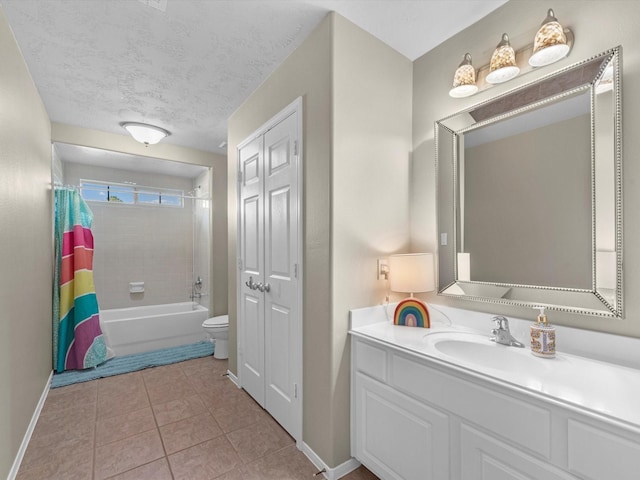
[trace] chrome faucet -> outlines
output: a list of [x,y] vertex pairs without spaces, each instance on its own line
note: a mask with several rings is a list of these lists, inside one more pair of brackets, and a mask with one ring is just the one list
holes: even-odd
[[507,318],[503,316],[494,316],[492,320],[494,321],[496,328],[492,329],[493,336],[489,338],[491,340],[504,345],[517,347],[524,348],[524,344],[516,340],[512,335],[509,328],[509,323]]
[[201,299],[202,295],[201,291],[203,283],[202,278],[198,276],[192,287],[192,291],[190,297],[192,301],[196,301],[196,299]]

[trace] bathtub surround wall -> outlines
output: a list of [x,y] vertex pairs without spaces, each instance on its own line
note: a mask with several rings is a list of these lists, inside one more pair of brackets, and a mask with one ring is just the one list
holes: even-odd
[[[574,327],[640,337],[640,297],[634,294],[640,287],[640,220],[634,209],[640,201],[640,164],[636,160],[640,155],[640,137],[634,133],[640,128],[640,91],[634,86],[640,83],[640,34],[636,19],[640,17],[640,1],[588,1],[556,0],[552,5],[557,18],[574,32],[576,41],[568,58],[465,99],[453,99],[447,94],[452,74],[456,67],[457,56],[470,52],[476,65],[487,64],[500,32],[508,32],[512,45],[516,50],[530,43],[539,27],[538,19],[546,7],[535,0],[508,2],[484,18],[443,43],[414,62],[413,123],[413,159],[411,169],[411,213],[412,251],[436,251],[437,247],[434,146],[433,137],[435,121],[488,99],[562,68],[591,57],[618,45],[622,45],[623,122],[624,220],[624,259],[625,319],[617,320],[551,311],[547,312],[552,323]],[[532,309],[456,300],[431,294],[422,298],[436,303],[485,312],[535,320],[537,313]],[[544,195],[544,185],[539,185],[540,195]]]
[[375,280],[375,258],[407,248],[408,228],[408,162],[411,145],[411,62],[378,40],[338,15],[331,13],[308,38],[229,119],[229,198],[229,297],[230,317],[229,368],[236,374],[236,236],[236,145],[299,96],[303,97],[304,244],[303,371],[303,441],[330,469],[349,461],[349,350],[347,342],[348,316],[350,307],[377,304],[384,295],[384,282]]
[[22,57],[3,12],[0,7],[0,55],[3,67],[0,71],[0,170],[0,312],[2,331],[0,338],[0,479],[8,477],[51,372],[51,334],[53,247],[50,122],[40,97]]
[[[94,214],[93,230],[95,243],[94,262],[94,277],[100,308],[105,309],[183,302],[190,300],[193,266],[193,200],[185,199],[183,208],[129,205],[94,202],[87,202]],[[192,179],[92,166],[65,162],[65,183],[79,185],[81,179],[117,182],[130,181],[146,186],[182,190],[186,193],[193,189]],[[144,281],[144,293],[129,293],[129,282]]]

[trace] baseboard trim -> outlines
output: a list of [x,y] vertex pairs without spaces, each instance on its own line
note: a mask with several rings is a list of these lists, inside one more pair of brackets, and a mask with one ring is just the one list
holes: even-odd
[[306,443],[302,442],[302,451],[307,457],[318,469],[318,471],[324,470],[323,474],[326,479],[331,480],[336,480],[341,478],[356,469],[361,465],[355,458],[352,458],[334,468],[330,468]]
[[15,458],[11,469],[7,477],[7,480],[14,480],[18,473],[20,466],[25,454],[32,435],[49,392],[53,374],[53,371],[51,371],[40,398],[27,429]]
[[238,380],[237,376],[230,371],[228,369],[226,373],[228,378],[239,388],[240,388],[239,380]]

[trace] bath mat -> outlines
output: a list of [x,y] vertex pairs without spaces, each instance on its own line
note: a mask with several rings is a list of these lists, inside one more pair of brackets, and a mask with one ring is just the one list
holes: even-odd
[[86,370],[72,370],[53,375],[50,388],[55,388],[115,375],[127,373],[151,367],[170,364],[201,357],[212,355],[214,350],[213,344],[209,341],[152,351],[148,352],[113,358],[94,368]]

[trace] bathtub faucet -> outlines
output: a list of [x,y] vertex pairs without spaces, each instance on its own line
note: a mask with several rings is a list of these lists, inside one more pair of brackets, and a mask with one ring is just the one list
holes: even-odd
[[193,285],[191,296],[190,297],[192,301],[196,301],[194,300],[199,299],[202,297],[201,289],[203,284],[202,279],[199,275]]

